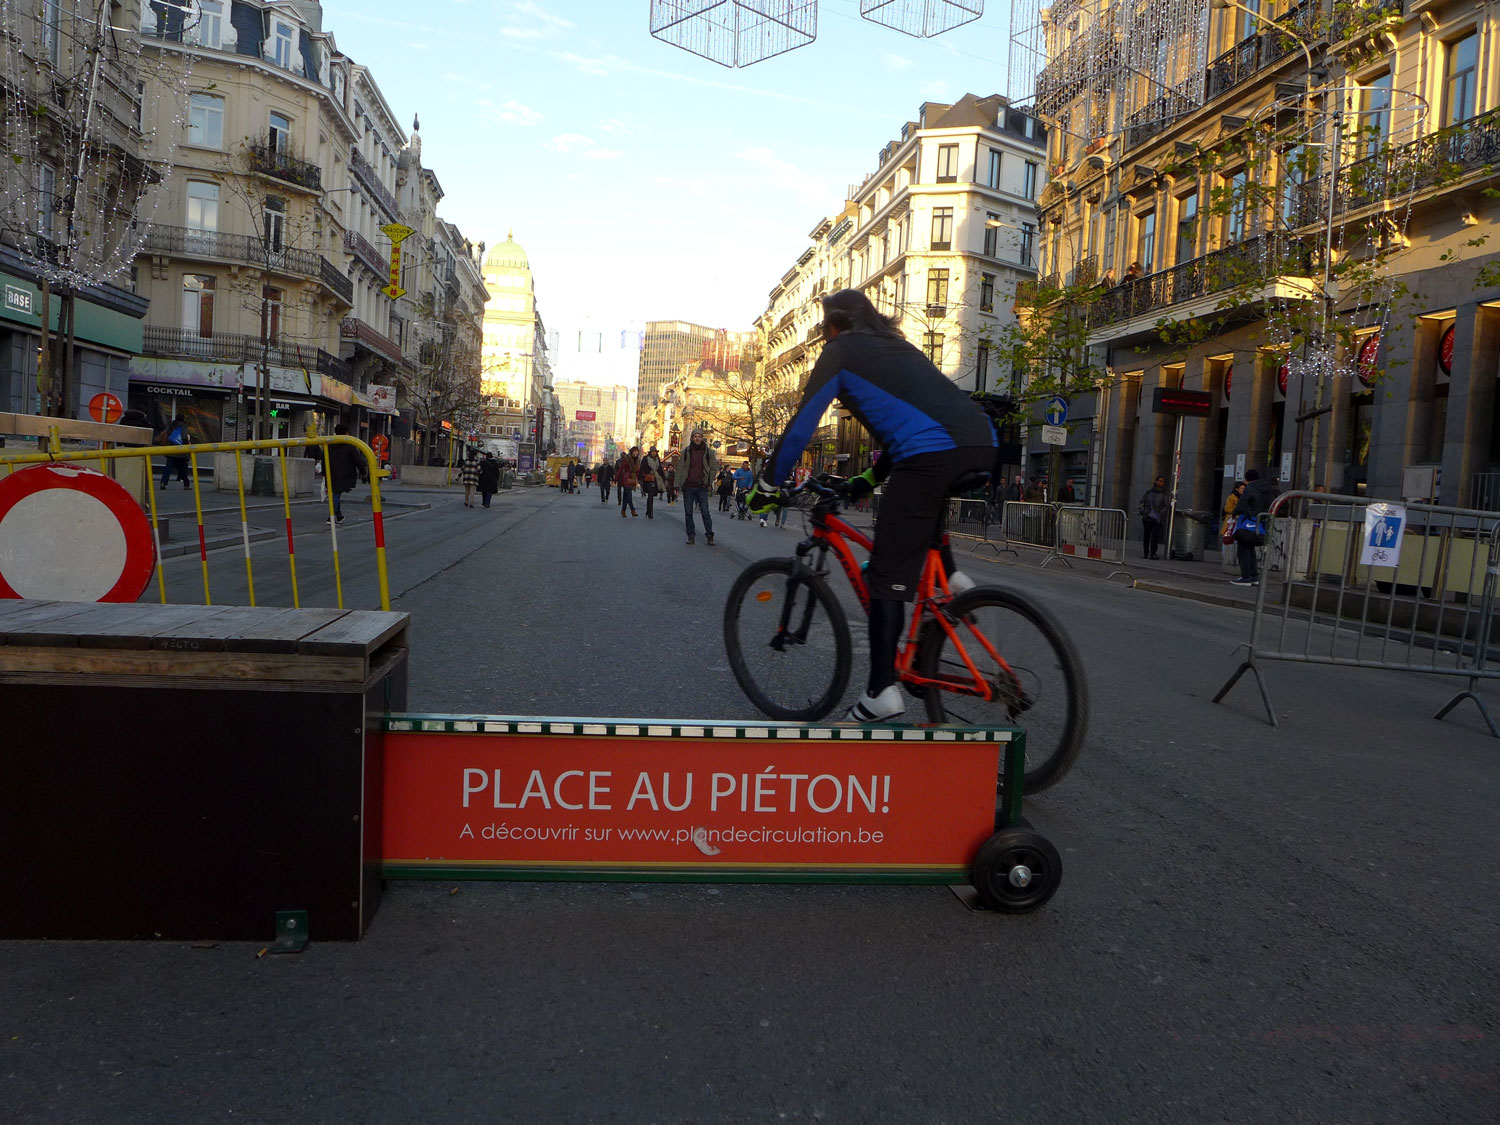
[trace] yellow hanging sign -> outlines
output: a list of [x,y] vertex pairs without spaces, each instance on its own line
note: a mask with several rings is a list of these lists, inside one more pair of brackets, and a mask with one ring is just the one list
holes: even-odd
[[416,232],[411,228],[399,223],[392,223],[381,226],[381,230],[389,239],[396,246]]
[[389,284],[380,291],[393,301],[406,294],[406,290],[400,286],[402,251],[399,241],[393,244],[390,262]]

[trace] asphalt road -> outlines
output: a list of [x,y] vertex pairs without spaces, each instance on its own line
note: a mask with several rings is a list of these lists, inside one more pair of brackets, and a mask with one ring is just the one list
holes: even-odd
[[[1211,705],[1248,631],[1249,614],[1025,566],[971,561],[971,573],[1024,586],[1056,610],[1087,661],[1095,703],[1092,735],[1074,774],[1029,804],[1027,814],[1064,852],[1064,886],[1043,910],[1021,918],[970,913],[948,889],[463,883],[393,883],[365,940],[260,960],[246,944],[8,942],[0,960],[0,1120],[311,1118],[547,1121],[614,1120],[1445,1122],[1500,1120],[1500,906],[1500,747],[1468,704],[1440,724],[1429,717],[1457,687],[1431,677],[1274,665],[1267,674],[1283,725],[1267,727],[1252,684]],[[749,559],[787,551],[797,533],[718,521],[719,548],[684,546],[679,509],[626,521],[594,498],[530,490],[471,511],[446,498],[389,525],[394,606],[414,614],[411,700],[418,710],[649,717],[753,717],[727,670],[718,624],[724,591]],[[368,595],[368,562],[357,558],[358,515],[340,542],[347,575]]]

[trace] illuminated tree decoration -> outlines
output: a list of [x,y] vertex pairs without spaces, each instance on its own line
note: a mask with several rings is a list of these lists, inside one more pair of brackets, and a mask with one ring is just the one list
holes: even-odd
[[816,38],[817,0],[651,0],[651,36],[727,67],[743,67],[811,43]]
[[863,18],[915,37],[932,37],[977,19],[983,14],[983,0],[861,0],[861,14]]

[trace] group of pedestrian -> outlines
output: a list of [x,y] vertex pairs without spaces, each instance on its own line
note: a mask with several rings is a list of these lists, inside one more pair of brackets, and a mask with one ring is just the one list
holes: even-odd
[[[1223,519],[1221,534],[1226,556],[1230,546],[1234,546],[1240,575],[1231,582],[1237,585],[1258,586],[1260,578],[1258,549],[1266,542],[1263,518],[1277,494],[1276,482],[1262,479],[1258,469],[1246,469],[1244,479],[1234,482],[1224,501],[1221,511]],[[1165,541],[1171,505],[1165,476],[1158,475],[1139,501],[1138,513],[1142,526],[1142,549],[1144,559],[1156,560]]]
[[460,466],[460,479],[465,491],[465,506],[473,508],[476,491],[480,495],[483,508],[491,508],[491,499],[500,486],[500,462],[489,450],[476,457],[471,451]]

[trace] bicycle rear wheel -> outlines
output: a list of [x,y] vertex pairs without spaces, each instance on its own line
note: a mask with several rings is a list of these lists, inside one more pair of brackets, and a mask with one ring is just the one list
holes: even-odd
[[1065,632],[1045,610],[1021,595],[1001,587],[975,587],[951,600],[943,611],[955,629],[962,653],[935,619],[927,622],[920,633],[917,669],[922,676],[962,683],[973,682],[963,657],[966,653],[986,683],[996,687],[996,698],[988,702],[976,695],[930,686],[924,692],[931,721],[975,725],[1017,725],[1026,728],[1026,768],[1023,793],[1032,794],[1055,784],[1070,770],[1079,755],[1088,726],[1090,701],[1081,662]]
[[846,614],[823,579],[808,572],[796,572],[794,559],[761,559],[745,569],[730,590],[724,610],[724,637],[731,670],[745,694],[765,715],[782,720],[812,721],[823,718],[841,699],[847,687],[851,669],[851,642]]

